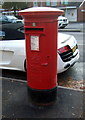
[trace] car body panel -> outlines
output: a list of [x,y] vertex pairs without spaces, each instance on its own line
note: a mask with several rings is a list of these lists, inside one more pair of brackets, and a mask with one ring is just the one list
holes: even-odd
[[[2,49],[1,51],[0,49],[0,56],[2,56],[2,60],[0,61],[0,65],[2,65],[2,67],[16,68],[17,70],[17,68],[20,69],[24,70],[24,66],[22,65],[25,63],[23,63],[26,58],[25,55],[25,40],[13,40],[9,41],[5,41],[3,42],[4,46]],[[0,46],[1,48],[1,43]]]
[[[76,53],[74,54],[78,53],[77,56],[70,61],[66,62],[63,62],[60,57],[58,53],[58,65],[57,69],[58,71],[56,72],[61,73],[65,71],[72,66],[78,61],[79,57],[79,50],[76,50]],[[65,68],[65,66],[66,66],[69,65],[69,67]]]
[[10,15],[4,15],[0,16],[0,21],[2,24],[11,23],[22,23],[22,20],[15,17],[16,16]]

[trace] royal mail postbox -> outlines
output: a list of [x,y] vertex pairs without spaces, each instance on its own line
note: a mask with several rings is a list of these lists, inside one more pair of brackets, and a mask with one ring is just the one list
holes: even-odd
[[57,40],[58,28],[57,19],[59,15],[63,14],[63,11],[55,8],[45,7],[34,7],[32,8],[31,8],[20,11],[20,15],[22,15],[24,19],[25,38],[26,40],[26,56],[27,72],[28,88],[31,98],[37,102],[44,102],[44,103],[48,102],[53,101],[56,96],[57,86]]

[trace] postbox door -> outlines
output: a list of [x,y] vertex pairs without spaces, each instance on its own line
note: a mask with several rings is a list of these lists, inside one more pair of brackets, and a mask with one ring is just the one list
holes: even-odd
[[[37,89],[35,88],[40,89],[46,89],[51,87],[51,83],[49,81],[51,73],[49,72],[51,72],[50,69],[50,55],[48,53],[47,49],[47,45],[44,35],[40,34],[42,35],[36,34],[31,34],[33,35],[28,35],[29,39],[25,42],[27,42],[26,44],[27,46],[25,47],[29,49],[26,50],[27,54],[27,63],[28,67],[27,65],[29,75],[28,76],[28,83],[32,88]],[[30,82],[29,80],[30,78]]]

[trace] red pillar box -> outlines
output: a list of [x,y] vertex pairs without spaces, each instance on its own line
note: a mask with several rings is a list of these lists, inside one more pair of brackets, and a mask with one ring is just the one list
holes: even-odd
[[63,11],[55,8],[45,7],[34,7],[32,8],[31,8],[23,10],[20,11],[20,15],[22,15],[24,19],[25,36],[26,40],[26,51],[27,69],[27,74],[28,86],[28,90],[32,99],[37,102],[41,102],[46,103],[54,100],[55,96],[56,96],[57,86],[57,76],[56,78],[57,70],[57,44],[58,28],[57,19],[59,15],[63,14]]

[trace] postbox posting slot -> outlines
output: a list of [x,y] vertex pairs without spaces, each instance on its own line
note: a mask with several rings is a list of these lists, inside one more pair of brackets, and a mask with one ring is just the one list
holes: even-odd
[[32,27],[27,28],[29,27],[25,27],[25,33],[29,34],[30,33],[40,33],[38,34],[42,33],[43,35],[44,31],[45,33],[44,28],[38,28],[34,27],[36,28]]
[[25,28],[26,31],[43,31],[43,28]]

